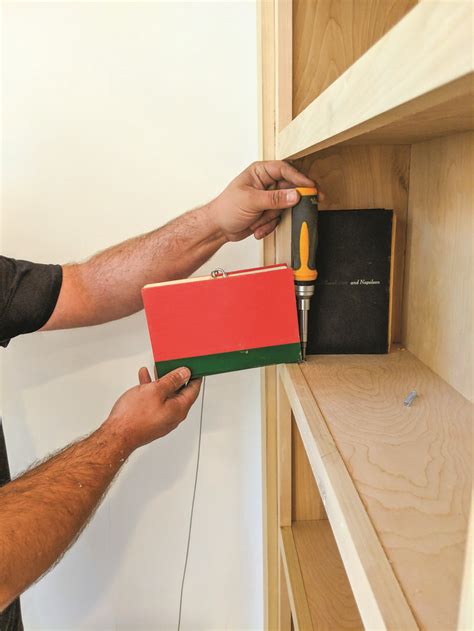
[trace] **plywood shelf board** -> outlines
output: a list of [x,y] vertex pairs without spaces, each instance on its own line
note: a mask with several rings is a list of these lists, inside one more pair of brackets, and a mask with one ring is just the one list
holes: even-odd
[[[340,144],[355,145],[383,144],[388,145],[412,144],[438,137],[454,134],[474,129],[474,79],[468,77],[447,88],[452,92],[453,97],[434,105],[429,101],[433,100],[431,93],[418,100],[418,112],[414,112],[412,106],[407,106],[408,115],[404,116],[402,108],[392,113],[393,122],[387,122],[380,127],[376,127],[365,133],[357,134]],[[461,94],[456,97],[456,89]]]
[[[287,366],[284,370],[286,387],[307,403],[313,395],[312,407],[307,404],[297,420],[321,493],[326,496],[326,507],[356,599],[360,586],[350,578],[355,553],[363,565],[366,549],[345,549],[338,537],[339,524],[330,501],[344,514],[346,537],[368,538],[365,545],[371,549],[372,560],[381,553],[373,541],[373,533],[381,546],[412,610],[422,628],[455,628],[462,583],[463,566],[472,488],[472,405],[463,397],[408,351],[397,350],[388,355],[316,356],[300,367]],[[319,437],[325,429],[328,434],[321,443],[323,451],[333,440],[336,450],[318,461]],[[405,408],[403,401],[409,391],[414,389],[420,394],[411,408]],[[358,500],[368,521],[362,521],[356,506]]]
[[360,614],[366,628],[374,629],[385,628],[403,629],[407,631],[418,628],[415,620],[369,518],[331,435],[299,365],[280,366],[279,373],[287,393],[310,464],[333,531]]
[[386,34],[297,116],[278,136],[277,153],[279,158],[296,158],[344,142],[363,142],[372,136],[380,142],[386,137],[402,135],[402,143],[412,142],[414,138],[426,138],[433,134],[438,135],[472,127],[471,103],[473,92],[472,17],[472,4],[467,0],[456,2],[434,2],[422,0]]

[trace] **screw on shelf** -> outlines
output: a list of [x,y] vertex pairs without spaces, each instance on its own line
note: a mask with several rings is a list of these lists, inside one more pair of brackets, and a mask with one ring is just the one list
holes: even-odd
[[404,404],[406,407],[410,407],[417,396],[417,394],[416,390],[412,390],[407,396],[404,401]]

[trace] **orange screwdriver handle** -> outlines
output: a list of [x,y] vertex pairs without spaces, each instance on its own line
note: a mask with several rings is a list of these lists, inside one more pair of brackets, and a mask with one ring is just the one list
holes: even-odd
[[318,233],[318,206],[317,189],[313,188],[303,189],[297,189],[300,194],[300,201],[292,210],[291,247],[291,253],[292,267],[294,271],[295,282],[303,284],[314,284],[317,277],[316,262],[316,256]]

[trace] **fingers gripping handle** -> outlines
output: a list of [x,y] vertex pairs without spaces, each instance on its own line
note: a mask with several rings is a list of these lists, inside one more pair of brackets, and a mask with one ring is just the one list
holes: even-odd
[[317,277],[316,264],[317,236],[318,236],[317,225],[318,220],[317,189],[297,189],[301,197],[299,203],[292,209],[291,250],[292,265],[296,282],[315,284],[314,283]]

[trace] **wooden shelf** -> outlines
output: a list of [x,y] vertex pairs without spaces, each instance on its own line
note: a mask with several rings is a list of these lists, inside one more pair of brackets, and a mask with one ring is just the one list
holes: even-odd
[[312,629],[327,630],[337,629],[342,631],[364,629],[329,523],[326,519],[296,522],[291,527],[281,528],[280,545],[294,626],[298,630],[311,631]]
[[[302,365],[280,367],[280,375],[305,447],[365,628],[456,628],[461,590],[472,486],[471,456],[472,434],[472,404],[407,351],[398,349],[388,355],[314,356]],[[406,395],[415,388],[419,394],[411,408],[402,405]]]
[[278,158],[297,158],[338,144],[404,144],[474,128],[474,113],[472,99],[474,94],[472,42],[472,28],[473,8],[470,1],[451,3],[423,0],[413,9],[280,132],[277,142]]
[[[397,224],[392,293],[392,344],[402,342],[411,352],[395,349],[389,356],[312,356],[306,364],[266,369],[264,380],[263,449],[264,458],[266,628],[287,631],[294,629],[321,628],[331,616],[317,610],[322,600],[332,603],[327,585],[315,575],[321,530],[330,528],[336,545],[328,545],[344,568],[364,629],[463,629],[472,628],[472,584],[467,536],[472,497],[472,351],[472,281],[471,248],[474,105],[474,60],[472,52],[473,0],[316,0],[260,0],[262,153],[264,159],[295,159],[295,167],[318,182],[325,195],[319,210],[390,208],[396,213]],[[291,213],[287,211],[274,235],[265,238],[264,263],[290,262]],[[406,395],[415,388],[419,394],[411,408],[402,405]]]

